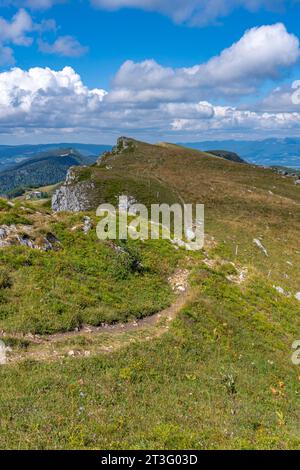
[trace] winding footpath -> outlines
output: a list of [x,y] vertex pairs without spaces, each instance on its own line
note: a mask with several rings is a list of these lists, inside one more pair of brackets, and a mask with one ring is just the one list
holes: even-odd
[[189,295],[188,280],[189,271],[185,270],[177,270],[169,280],[170,285],[177,296],[173,304],[167,308],[151,316],[138,320],[126,323],[117,323],[113,325],[102,325],[98,327],[87,325],[83,325],[81,329],[77,329],[74,331],[58,333],[52,335],[44,336],[28,334],[11,334],[3,332],[0,333],[0,339],[5,340],[5,338],[13,339],[28,343],[28,347],[23,349],[19,348],[15,349],[7,348],[6,361],[7,364],[19,362],[27,359],[48,362],[65,359],[67,357],[87,357],[96,355],[100,353],[111,353],[133,342],[148,341],[159,337],[169,329],[169,324],[173,320],[186,304]]

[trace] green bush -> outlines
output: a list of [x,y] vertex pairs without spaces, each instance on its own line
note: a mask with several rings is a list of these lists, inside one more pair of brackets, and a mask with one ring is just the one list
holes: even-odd
[[138,250],[135,246],[130,245],[125,241],[120,241],[118,247],[117,245],[116,250],[120,250],[118,251],[109,268],[109,272],[113,275],[112,276],[118,279],[126,279],[129,275],[139,273],[137,274],[142,274],[143,270],[143,266],[141,262],[141,256]]

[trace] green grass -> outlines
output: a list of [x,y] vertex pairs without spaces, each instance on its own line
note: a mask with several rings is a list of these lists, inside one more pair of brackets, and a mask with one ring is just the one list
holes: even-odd
[[140,203],[149,207],[153,203],[165,203],[172,204],[179,201],[175,191],[167,185],[163,184],[158,180],[150,180],[142,173],[138,175],[128,175],[124,179],[124,174],[108,169],[103,164],[102,166],[82,167],[77,167],[74,171],[76,175],[76,182],[93,181],[93,188],[88,193],[88,197],[91,208],[96,208],[102,203],[109,203],[115,205],[118,203],[118,196],[125,195],[133,197]]
[[0,225],[19,225],[30,225],[31,223],[29,219],[18,214],[14,213],[8,213],[6,214],[0,214]]
[[126,243],[118,242],[124,251],[119,252],[115,243],[99,242],[94,229],[87,236],[80,230],[71,231],[73,226],[82,222],[82,215],[75,216],[61,216],[60,221],[54,222],[43,232],[52,231],[60,241],[60,248],[56,251],[43,252],[19,246],[12,246],[0,251],[0,267],[9,279],[9,286],[0,287],[0,328],[10,332],[27,332],[43,334],[71,330],[85,323],[96,325],[145,317],[162,309],[170,304],[173,297],[167,278],[175,268],[182,254],[176,252],[170,244],[156,242],[134,243],[130,240]]
[[26,216],[28,207],[21,206],[19,202],[17,202],[12,206],[8,204],[6,200],[0,198],[0,225],[31,225],[31,220]]
[[[82,221],[83,214],[50,216],[48,208],[39,207],[40,212],[27,215],[36,230],[53,232],[61,242],[60,251],[45,253],[18,247],[10,247],[0,251],[0,330],[47,333],[71,329],[83,322],[98,324],[145,316],[168,305],[174,299],[166,280],[178,265],[192,269],[190,300],[165,334],[155,339],[154,327],[112,338],[105,334],[96,339],[78,336],[56,345],[62,355],[57,361],[40,363],[29,359],[38,346],[7,336],[7,344],[28,360],[0,368],[0,448],[119,449],[300,449],[299,415],[300,401],[299,391],[300,369],[291,363],[292,343],[300,337],[300,305],[293,295],[300,290],[299,236],[300,194],[292,179],[281,177],[267,170],[222,161],[191,150],[138,144],[124,153],[120,161],[116,155],[106,158],[102,165],[92,167],[91,178],[111,201],[123,191],[148,204],[159,192],[171,201],[179,195],[187,202],[204,202],[206,207],[206,231],[209,236],[205,254],[176,251],[166,242],[129,242],[125,254],[119,255],[112,244],[98,241],[92,231],[87,237],[79,230],[71,230]],[[69,349],[99,351],[95,357],[64,357]],[[227,280],[246,267],[249,274],[245,282],[239,285]],[[252,242],[259,237],[269,253],[267,258]],[[118,345],[114,353],[100,353],[99,346]],[[284,296],[274,289],[273,285],[283,287],[291,296]],[[210,269],[202,260],[207,256],[214,264]],[[105,170],[106,165],[112,165],[114,170]]]
[[[222,273],[201,267],[194,270],[193,285],[198,293],[173,324],[171,330],[159,340],[133,345],[109,356],[102,355],[91,359],[67,359],[55,364],[41,364],[29,362],[0,369],[1,431],[0,448],[31,448],[172,449],[278,449],[299,448],[299,371],[291,362],[291,342],[299,330],[299,314],[294,301],[279,298],[262,279],[253,278],[240,296],[240,287],[229,283]],[[257,303],[263,294],[264,301],[257,316]]]

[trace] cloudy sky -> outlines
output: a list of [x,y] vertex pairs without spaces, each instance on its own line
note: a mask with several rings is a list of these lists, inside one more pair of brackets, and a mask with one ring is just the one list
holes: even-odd
[[0,144],[71,141],[102,143],[113,143],[118,135],[123,134],[146,140],[186,141],[300,136],[300,25],[300,0],[0,0]]

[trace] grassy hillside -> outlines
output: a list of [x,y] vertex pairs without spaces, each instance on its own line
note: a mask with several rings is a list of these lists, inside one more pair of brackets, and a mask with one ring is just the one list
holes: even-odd
[[0,331],[46,334],[80,328],[83,324],[96,325],[144,317],[160,310],[169,305],[172,299],[172,291],[166,280],[175,268],[182,255],[174,252],[174,248],[167,243],[152,242],[136,244],[131,241],[101,242],[97,239],[95,228],[97,220],[92,214],[94,229],[87,234],[83,233],[83,214],[74,215],[60,214],[52,217],[40,204],[36,204],[37,210],[31,205],[21,206],[19,202],[13,207],[7,206],[3,200],[0,212],[0,225],[16,225],[19,234],[28,234],[28,239],[34,240],[38,247],[42,247],[41,237],[49,234],[57,240],[53,250],[31,249],[11,239],[11,245],[0,249]]
[[[299,237],[300,229],[300,188],[294,184],[294,180],[254,166],[231,162],[196,151],[165,144],[155,146],[132,141],[126,148],[120,147],[89,169],[76,169],[77,183],[84,179],[95,183],[90,194],[91,207],[105,199],[113,201],[118,194],[125,192],[148,204],[161,199],[206,203],[206,246],[200,253],[177,250],[166,241],[129,242],[126,247],[119,241],[115,244],[98,242],[93,229],[86,235],[82,231],[83,214],[51,213],[47,207],[17,203],[13,208],[3,202],[1,212],[6,224],[16,224],[21,231],[30,225],[35,235],[53,234],[60,243],[56,250],[43,251],[17,245],[1,248],[1,280],[0,327],[6,334],[2,336],[11,349],[11,362],[0,368],[1,431],[0,448],[210,449],[214,448],[277,449],[300,448],[299,417],[299,368],[291,363],[292,343],[300,337],[300,303],[294,296],[300,289]],[[98,325],[103,322],[127,321],[148,316],[174,303],[177,297],[168,281],[178,269],[189,271],[189,291],[180,312],[169,322],[162,317],[157,323],[138,323],[136,328],[99,331],[95,334],[80,328],[83,324]],[[50,333],[72,330],[76,327],[80,330],[69,336],[46,336]],[[42,337],[22,336],[21,332],[41,333]],[[258,238],[269,256],[253,242]],[[88,214],[96,224],[92,210]]]
[[[129,147],[124,150],[116,148],[114,152],[105,154],[97,164],[87,169],[76,168],[74,185],[84,180],[94,182],[92,188],[87,195],[90,200],[90,207],[95,209],[102,201],[116,203],[116,195],[124,193],[133,196],[142,203],[182,201],[190,203],[205,203],[205,218],[207,234],[216,238],[220,255],[233,261],[237,258],[241,263],[255,265],[265,276],[271,272],[273,281],[279,282],[286,289],[299,290],[299,255],[298,236],[300,228],[300,188],[294,184],[295,179],[276,174],[271,170],[244,164],[237,164],[199,151],[168,144],[152,145],[131,140]],[[269,253],[267,258],[253,243],[254,238],[260,238]]]

